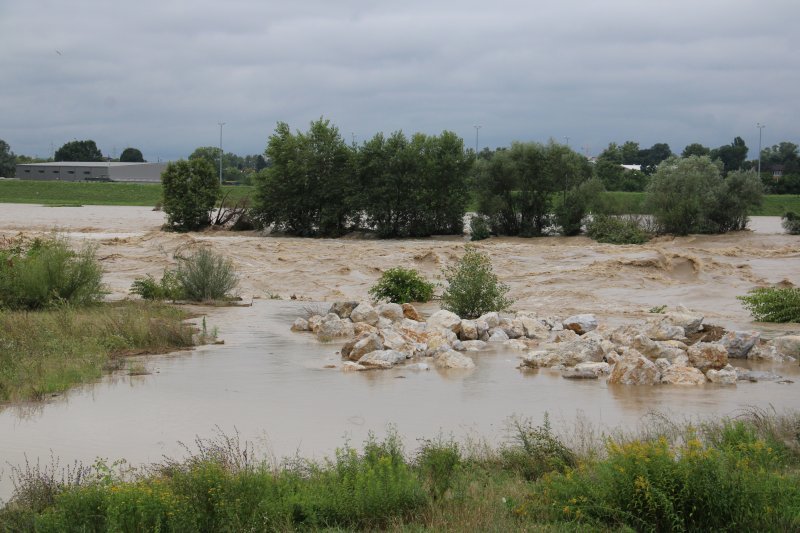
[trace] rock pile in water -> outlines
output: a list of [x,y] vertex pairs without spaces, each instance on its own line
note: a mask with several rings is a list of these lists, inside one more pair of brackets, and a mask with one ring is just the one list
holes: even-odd
[[[521,368],[556,368],[568,379],[594,379],[607,374],[609,384],[640,385],[668,384],[689,385],[712,383],[733,385],[739,380],[780,379],[778,375],[754,372],[732,366],[729,361],[743,358],[776,361],[793,361],[800,357],[800,336],[784,336],[764,343],[756,331],[723,331],[713,327],[706,330],[703,315],[682,307],[634,324],[627,324],[614,328],[602,328],[593,314],[581,314],[562,319],[558,317],[540,317],[533,313],[521,311],[510,317],[502,317],[494,311],[473,320],[464,319],[446,310],[437,311],[425,320],[412,305],[391,303],[375,305],[365,302],[335,302],[326,314],[295,319],[292,331],[311,332],[321,341],[344,340],[340,351],[345,371],[357,371],[391,368],[398,365],[423,371],[432,367],[447,369],[473,369],[475,361],[467,354],[485,349],[494,342],[521,351]],[[714,335],[715,330],[725,334]]]

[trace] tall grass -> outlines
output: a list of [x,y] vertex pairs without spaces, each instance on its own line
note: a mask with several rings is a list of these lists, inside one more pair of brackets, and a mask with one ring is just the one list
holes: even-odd
[[0,402],[36,399],[64,391],[77,384],[94,380],[100,377],[107,368],[114,367],[118,358],[133,353],[157,353],[191,346],[193,332],[190,326],[183,323],[186,315],[183,311],[164,305],[140,302],[123,302],[78,309],[67,306],[32,313],[21,311],[0,311]]
[[238,278],[232,261],[207,249],[203,248],[197,251],[193,255],[179,258],[178,268],[175,274],[177,282],[181,288],[183,296],[188,300],[197,301],[222,300],[231,297],[230,293],[238,285]]
[[[656,418],[638,433],[606,437],[604,448],[580,456],[548,427],[516,420],[512,439],[498,448],[481,443],[457,444],[451,439],[424,440],[410,460],[393,431],[381,442],[371,437],[360,451],[346,445],[328,460],[316,462],[295,458],[278,465],[255,459],[251,447],[239,441],[238,435],[202,441],[182,460],[167,460],[133,473],[120,473],[102,463],[89,470],[73,468],[59,480],[51,468],[28,467],[15,470],[18,492],[0,513],[0,528],[22,531],[282,531],[299,530],[482,531],[795,531],[800,525],[800,415],[752,411],[740,417],[693,424]],[[532,469],[517,469],[523,463],[536,466]]]

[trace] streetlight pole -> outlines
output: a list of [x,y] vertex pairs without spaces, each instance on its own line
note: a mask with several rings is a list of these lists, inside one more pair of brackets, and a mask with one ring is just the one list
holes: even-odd
[[563,137],[565,138],[566,142],[566,145],[569,149],[569,145],[570,137],[568,136]]
[[220,128],[220,134],[219,147],[220,151],[219,158],[220,156],[219,167],[219,174],[220,186],[223,182],[223,161],[222,138],[222,128],[227,123],[223,122],[219,122],[218,124]]
[[474,127],[476,131],[476,138],[475,149],[476,159],[478,154],[479,140],[479,130],[481,129],[482,125],[474,125]]
[[761,177],[761,161],[762,139],[762,131],[765,126],[765,125],[758,123],[757,122],[757,127],[759,130],[759,139],[758,162],[758,172],[759,180]]

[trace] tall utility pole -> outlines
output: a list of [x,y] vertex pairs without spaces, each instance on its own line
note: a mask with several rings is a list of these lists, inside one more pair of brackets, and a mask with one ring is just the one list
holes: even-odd
[[758,174],[760,180],[761,174],[761,161],[762,139],[762,131],[765,126],[765,125],[758,123],[757,122],[757,127],[759,130],[759,137],[758,160]]
[[219,156],[219,174],[220,186],[223,182],[223,161],[222,138],[222,128],[227,123],[223,122],[219,122],[218,124],[220,128],[220,134],[219,147],[220,151]]
[[569,145],[570,137],[568,136],[563,137],[565,138],[566,142],[566,146],[569,147]]
[[479,140],[479,130],[480,130],[482,126],[480,125],[474,125],[474,127],[476,131],[476,137],[475,150],[476,158],[478,154]]

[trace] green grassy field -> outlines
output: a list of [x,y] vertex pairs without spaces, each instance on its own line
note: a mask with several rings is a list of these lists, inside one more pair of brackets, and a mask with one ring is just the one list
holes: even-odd
[[[0,184],[0,203],[27,203],[45,205],[109,205],[154,206],[161,201],[162,189],[161,184],[145,184],[49,181],[4,180]],[[254,188],[249,186],[225,186],[222,191],[230,193],[230,200],[237,200],[252,193]]]

